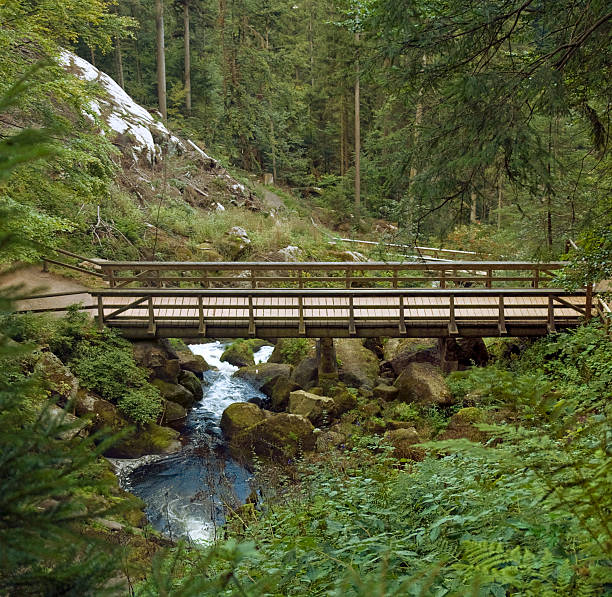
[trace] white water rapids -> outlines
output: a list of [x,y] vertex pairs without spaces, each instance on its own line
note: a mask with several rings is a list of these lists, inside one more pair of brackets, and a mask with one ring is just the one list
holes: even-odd
[[[195,542],[206,543],[215,539],[218,527],[223,523],[225,506],[236,507],[244,502],[251,492],[249,485],[250,473],[230,457],[210,449],[211,445],[222,446],[222,436],[219,424],[222,413],[231,403],[266,397],[245,380],[231,377],[238,368],[219,360],[228,343],[216,342],[189,346],[193,353],[203,356],[209,365],[218,369],[205,372],[203,384],[204,397],[189,413],[184,434],[189,441],[180,453],[161,457],[145,457],[136,461],[116,461],[123,487],[145,501],[147,516],[153,527],[175,539],[180,537]],[[255,363],[267,362],[274,347],[265,346],[255,353]]]

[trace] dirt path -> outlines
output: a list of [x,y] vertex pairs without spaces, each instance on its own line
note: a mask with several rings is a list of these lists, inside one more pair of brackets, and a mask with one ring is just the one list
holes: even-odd
[[256,185],[257,190],[263,194],[263,202],[268,208],[276,210],[284,208],[284,203],[281,197],[269,190],[261,184]]
[[[0,276],[0,293],[9,288],[16,288],[16,295],[27,296],[48,293],[73,292],[78,293],[73,295],[40,299],[22,300],[17,302],[17,309],[22,310],[65,307],[77,303],[89,306],[94,304],[92,297],[87,292],[87,287],[76,281],[54,273],[41,271],[41,266],[27,266]],[[93,310],[88,312],[93,315]]]

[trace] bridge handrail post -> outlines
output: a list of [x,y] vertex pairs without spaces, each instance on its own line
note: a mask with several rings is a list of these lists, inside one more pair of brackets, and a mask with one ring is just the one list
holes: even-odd
[[148,299],[148,334],[155,334],[155,322],[154,309],[153,298],[151,295]]
[[104,314],[103,297],[99,294],[97,298],[98,316],[98,328],[101,332],[104,328]]
[[505,305],[504,298],[503,294],[500,294],[499,299],[498,327],[500,335],[507,335],[507,330],[505,322]]
[[554,298],[552,294],[548,294],[548,318],[547,327],[550,334],[556,332],[556,327],[554,313]]
[[539,288],[540,276],[540,272],[539,268],[534,268],[533,273],[532,284],[532,288],[536,289]]
[[453,293],[449,297],[449,319],[448,330],[450,335],[458,335],[458,329],[456,324],[455,303],[455,297]]
[[587,323],[590,322],[592,316],[593,300],[593,283],[589,283],[586,287],[586,298],[585,309],[586,313],[585,316],[585,320]]
[[248,336],[254,337],[256,333],[256,330],[254,316],[254,311],[253,296],[249,294],[248,299],[249,319]]

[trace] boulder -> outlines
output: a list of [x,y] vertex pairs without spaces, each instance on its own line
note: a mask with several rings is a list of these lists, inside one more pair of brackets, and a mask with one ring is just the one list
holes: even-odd
[[87,429],[90,424],[89,421],[79,419],[78,417],[55,405],[51,404],[44,407],[41,413],[41,419],[40,421],[43,426],[69,426],[69,428],[64,428],[57,433],[58,438],[64,440],[70,440],[77,436],[84,437],[87,435]]
[[133,352],[136,363],[140,366],[151,370],[154,377],[172,383],[176,383],[180,370],[179,360],[171,357],[165,348],[156,342],[143,341],[133,343]]
[[253,426],[262,421],[266,418],[266,413],[255,404],[244,402],[237,402],[228,406],[223,412],[220,425],[225,436],[231,440],[234,437],[239,433]]
[[201,377],[204,372],[208,371],[211,368],[202,356],[194,354],[182,340],[173,338],[160,340],[161,344],[172,358],[178,360],[180,368],[183,370],[189,371]]
[[476,442],[482,442],[487,440],[489,436],[477,428],[476,424],[486,422],[486,413],[478,407],[467,407],[460,410],[452,416],[446,429],[438,438],[442,440],[464,438]]
[[277,413],[250,427],[237,435],[230,444],[233,455],[247,457],[253,452],[257,454],[274,460],[285,461],[293,458],[304,451],[310,451],[314,449],[315,443],[314,427],[308,419],[299,415],[284,413]]
[[44,386],[58,402],[61,406],[70,401],[76,399],[79,388],[79,381],[65,365],[61,361],[56,355],[50,352],[44,352],[40,357],[37,362],[34,369],[34,374],[39,375],[43,382]]
[[177,429],[179,429],[183,427],[186,421],[187,416],[187,412],[185,408],[179,404],[168,400],[164,400],[164,408],[161,423],[170,427]]
[[419,444],[421,440],[415,428],[412,427],[390,430],[385,433],[384,438],[394,448],[393,453],[396,458],[420,461],[424,459],[426,454],[424,450],[420,448],[414,448],[415,444]]
[[419,350],[407,350],[398,354],[389,363],[395,375],[398,376],[407,368],[410,363],[428,363],[435,366],[439,366],[441,362],[440,354],[437,348],[433,347]]
[[251,244],[251,241],[245,229],[237,226],[235,226],[228,231],[220,245],[221,252],[231,261],[236,261],[242,255],[243,255]]
[[333,391],[332,398],[334,402],[334,412],[336,416],[338,416],[353,409],[357,406],[357,398],[344,387],[340,387],[336,386],[335,390]]
[[201,400],[203,397],[203,393],[202,382],[200,378],[198,378],[196,374],[190,371],[182,370],[178,377],[178,383],[192,393],[196,402]]
[[375,354],[364,346],[360,339],[341,339],[336,342],[336,352],[340,367],[340,379],[347,385],[353,387],[365,387],[371,389],[375,386],[379,371],[379,363]]
[[321,396],[309,393],[303,390],[291,392],[289,399],[289,413],[304,416],[314,424],[321,424],[325,419],[329,420],[333,415],[335,407],[335,403],[333,399],[326,396]]
[[448,406],[454,404],[454,400],[446,383],[438,368],[428,363],[413,362],[409,364],[397,379],[394,384],[398,391],[397,398],[401,401],[410,403],[415,402],[427,406]]
[[178,431],[152,423],[150,423],[113,445],[104,455],[117,458],[138,458],[145,455],[160,454],[170,454],[178,452],[182,449],[182,445],[179,440],[180,435]]
[[383,383],[379,383],[373,390],[373,397],[376,399],[381,400],[386,402],[390,402],[396,399],[399,391],[397,387],[388,385]]
[[223,353],[220,359],[221,361],[229,363],[237,367],[247,367],[255,365],[253,350],[252,346],[246,340],[239,340],[229,345]]
[[441,362],[442,367],[445,372],[449,372],[459,370],[464,370],[474,365],[479,366],[484,366],[488,363],[489,357],[488,350],[482,338],[441,338],[438,343]]
[[270,398],[270,409],[277,412],[285,410],[288,406],[290,393],[300,389],[300,386],[289,379],[289,377],[283,375],[279,375],[262,386],[261,391]]
[[185,408],[191,408],[194,404],[196,400],[194,394],[185,387],[179,384],[173,383],[160,379],[153,379],[151,383],[160,390],[162,397],[166,399],[179,404]]
[[346,437],[344,434],[337,432],[328,430],[317,435],[316,440],[316,451],[320,453],[326,452],[343,445],[346,441]]
[[291,377],[291,381],[306,390],[310,389],[316,385],[318,380],[318,365],[316,357],[308,357],[310,358],[303,359],[295,368]]
[[390,361],[397,357],[403,353],[413,353],[432,348],[436,348],[436,341],[433,339],[409,338],[389,338],[383,344],[383,356],[380,358],[385,360]]
[[290,365],[273,363],[262,363],[257,365],[241,368],[235,372],[234,376],[248,381],[257,388],[261,388],[265,384],[277,376],[283,376],[290,377],[293,369]]

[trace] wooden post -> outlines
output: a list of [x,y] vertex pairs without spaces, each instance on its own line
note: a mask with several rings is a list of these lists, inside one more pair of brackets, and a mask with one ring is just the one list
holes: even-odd
[[249,295],[248,299],[249,315],[249,319],[248,336],[255,336],[256,330],[254,318],[253,296]]
[[486,287],[488,288],[492,288],[492,283],[493,271],[492,269],[488,269],[487,272]]
[[108,276],[109,286],[110,288],[114,288],[116,284],[115,278],[114,275],[114,270],[110,269],[108,271]]
[[206,325],[204,322],[203,298],[203,297],[199,295],[198,300],[199,323],[198,328],[198,334],[202,336],[206,336]]
[[353,296],[349,296],[349,335],[356,335],[356,330],[354,314],[354,300]]
[[533,271],[532,287],[536,289],[539,288],[540,274],[540,270],[536,268]]
[[439,278],[440,288],[442,289],[446,288],[446,270],[442,269],[440,272],[440,280]]
[[399,331],[400,335],[406,335],[407,331],[405,323],[404,304],[403,295],[399,295]]
[[346,288],[349,289],[350,289],[352,285],[352,281],[350,280],[351,274],[351,270],[347,268],[346,273]]
[[102,331],[104,327],[104,316],[103,297],[99,295],[97,299],[98,307],[98,327],[99,331]]
[[398,288],[398,269],[399,268],[395,267],[393,269],[393,278],[392,287],[394,288]]
[[585,320],[588,323],[591,319],[592,315],[593,301],[593,284],[589,283],[586,288],[586,298],[585,313],[586,311]]
[[306,333],[304,317],[303,301],[303,297],[299,295],[298,300],[298,310],[299,320],[298,331],[299,335],[305,335]]
[[42,271],[44,272],[48,272],[48,263],[46,259],[44,257],[43,259],[43,264]]
[[505,311],[504,296],[500,294],[499,299],[499,304],[498,323],[498,327],[500,335],[505,335],[508,333],[506,328],[505,321]]
[[304,287],[303,276],[303,272],[300,268],[297,273],[298,277],[298,287],[299,289],[303,289]]
[[251,288],[257,288],[257,283],[254,270],[250,270],[251,286]]
[[549,333],[554,333],[556,330],[555,320],[554,313],[554,303],[553,296],[552,294],[548,296],[548,319],[547,328]]
[[149,296],[148,301],[148,311],[149,323],[147,333],[154,336],[156,332],[156,328],[154,316],[154,311],[153,298]]
[[451,336],[458,335],[458,329],[456,324],[455,311],[455,299],[454,295],[450,295],[449,300],[449,318],[448,331]]

